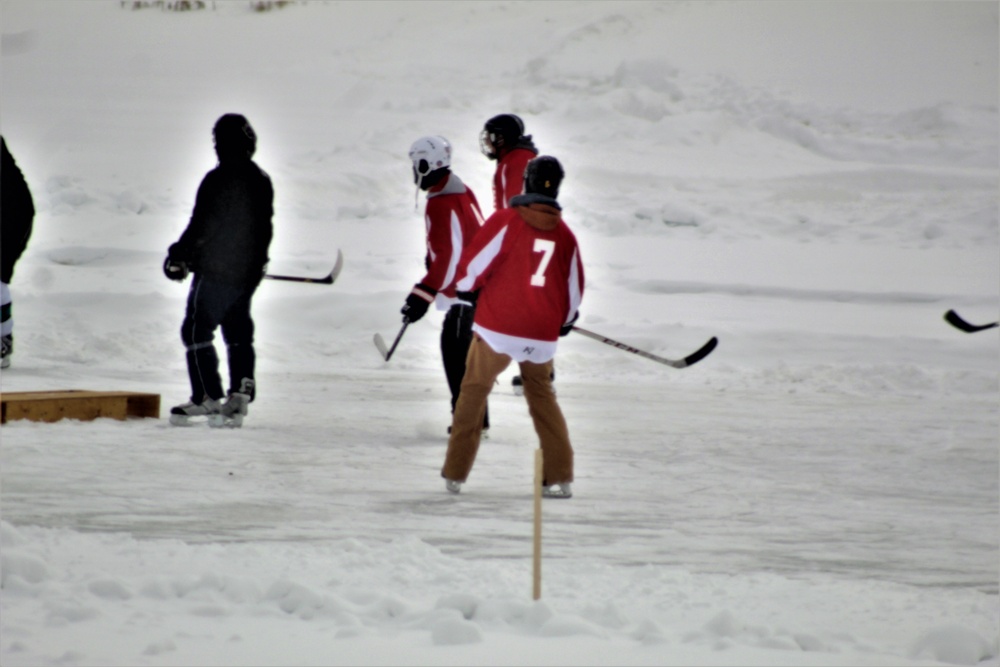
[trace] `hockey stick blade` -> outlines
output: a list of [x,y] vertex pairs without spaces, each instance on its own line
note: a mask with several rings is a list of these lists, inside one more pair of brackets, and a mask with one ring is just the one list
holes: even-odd
[[384,339],[380,333],[374,333],[374,343],[379,352],[383,359],[383,360],[388,361],[389,353],[388,347]]
[[633,347],[574,325],[573,330],[593,339],[611,346],[678,369],[682,369],[694,364],[708,356],[718,346],[718,339],[714,336],[695,352],[680,360],[668,359]]
[[973,333],[994,328],[1000,326],[1000,322],[995,322],[983,325],[975,325],[968,322],[958,315],[956,311],[952,309],[946,312],[944,319],[949,323],[960,330],[967,333]]
[[342,251],[338,250],[338,256],[335,265],[331,271],[327,276],[320,278],[314,278],[308,277],[265,274],[265,278],[273,280],[297,282],[329,285],[333,284],[339,275],[343,267],[343,256]]
[[399,343],[406,329],[410,323],[408,319],[404,319],[403,325],[396,337],[391,347],[387,347],[384,338],[378,333],[374,334],[374,343],[384,360],[384,361],[388,362]]
[[684,358],[683,362],[685,367],[690,366],[705,358],[707,356],[717,347],[718,343],[717,337],[713,337],[703,345],[699,350]]

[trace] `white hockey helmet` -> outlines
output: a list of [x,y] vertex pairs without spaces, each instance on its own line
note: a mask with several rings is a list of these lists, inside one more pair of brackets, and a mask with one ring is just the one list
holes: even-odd
[[444,168],[450,168],[451,160],[451,146],[446,138],[439,136],[424,136],[415,141],[411,146],[409,154],[416,175],[422,178],[434,171]]

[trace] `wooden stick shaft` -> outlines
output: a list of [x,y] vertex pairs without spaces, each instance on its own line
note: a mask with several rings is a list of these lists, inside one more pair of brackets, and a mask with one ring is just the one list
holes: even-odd
[[534,522],[533,545],[533,600],[539,600],[541,596],[541,511],[543,468],[543,454],[540,448],[535,451],[534,502]]

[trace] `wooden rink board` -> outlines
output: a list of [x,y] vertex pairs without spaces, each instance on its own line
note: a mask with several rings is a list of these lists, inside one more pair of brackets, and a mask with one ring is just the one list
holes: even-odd
[[0,395],[0,423],[24,419],[34,421],[53,422],[65,419],[74,419],[88,421],[100,418],[109,418],[124,420],[129,417],[159,418],[160,404],[160,395],[156,394],[129,392],[74,390],[58,391],[4,392]]

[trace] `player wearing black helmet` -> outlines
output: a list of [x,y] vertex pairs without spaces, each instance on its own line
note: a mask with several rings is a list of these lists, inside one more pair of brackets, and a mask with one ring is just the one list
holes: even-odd
[[526,165],[539,153],[530,135],[525,135],[523,121],[515,114],[502,114],[490,118],[485,124],[480,136],[480,146],[484,155],[497,163],[493,181],[494,209],[498,211],[509,207],[511,198],[522,193],[523,187],[523,176]]

